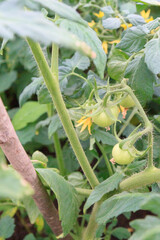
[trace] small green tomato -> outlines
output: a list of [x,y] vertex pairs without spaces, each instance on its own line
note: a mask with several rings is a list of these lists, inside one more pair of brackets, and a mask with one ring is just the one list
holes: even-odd
[[130,95],[129,95],[123,99],[120,103],[120,105],[124,107],[125,108],[130,108],[135,106],[135,103]]
[[123,150],[119,147],[119,143],[118,143],[113,147],[112,151],[112,155],[114,159],[115,162],[121,165],[123,165],[131,163],[134,159],[134,157],[130,155],[129,151],[127,150]]
[[[92,117],[92,121],[96,124],[101,127],[107,127],[111,125],[115,122],[108,114],[105,110]],[[115,119],[117,119],[119,114],[119,108],[117,106],[113,106],[108,110],[110,110]]]

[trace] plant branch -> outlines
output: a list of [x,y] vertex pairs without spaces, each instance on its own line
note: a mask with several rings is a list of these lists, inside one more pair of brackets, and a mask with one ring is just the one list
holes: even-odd
[[98,224],[96,222],[96,215],[100,205],[100,201],[96,203],[93,207],[91,215],[89,221],[88,225],[84,233],[82,240],[94,240],[95,238],[95,233],[98,226]]
[[156,182],[160,182],[160,169],[153,167],[149,168],[147,168],[142,172],[135,174],[128,178],[122,181],[119,186],[121,191],[127,191],[131,190],[148,185],[150,185]]
[[135,107],[130,115],[123,125],[118,134],[118,137],[120,137],[123,132],[130,122],[133,117],[136,113],[137,112],[137,108]]
[[113,171],[111,167],[110,163],[107,157],[104,149],[102,145],[97,141],[96,142],[96,143],[102,154],[106,164],[108,170],[109,176],[113,175]]
[[83,150],[72,123],[69,114],[67,110],[63,99],[60,90],[59,85],[56,80],[55,76],[52,73],[48,65],[41,48],[39,44],[32,41],[33,40],[27,39],[29,45],[31,49],[36,61],[39,68],[41,72],[47,87],[52,97],[53,101],[62,123],[65,131],[67,135],[72,147],[75,154],[79,162],[79,163],[93,189],[96,185],[100,184],[99,183],[98,180],[93,171]]
[[[56,154],[56,158],[57,162],[60,172],[61,175],[65,176],[65,165],[63,160],[63,156],[61,148],[60,140],[59,140],[57,132],[56,131],[53,135],[54,145]],[[58,65],[58,61],[59,49],[57,45],[53,43],[52,45],[52,49],[51,64],[51,70],[54,75],[54,76],[56,80],[58,84],[59,82],[59,76]],[[53,113],[53,108],[51,104],[51,109],[50,114],[52,117]]]
[[[60,223],[57,209],[54,206],[49,196],[44,187],[39,179],[33,166],[28,156],[20,142],[13,127],[5,108],[0,98],[0,146],[2,149],[8,160],[12,165],[15,170],[20,173],[25,180],[31,185],[34,191],[33,199],[35,200],[36,204],[43,215],[48,224],[56,235],[60,235],[62,232],[61,223]],[[65,239],[67,240],[72,239],[68,235]]]
[[84,196],[89,197],[92,192],[92,190],[90,189],[76,188],[76,190],[79,195],[83,195]]

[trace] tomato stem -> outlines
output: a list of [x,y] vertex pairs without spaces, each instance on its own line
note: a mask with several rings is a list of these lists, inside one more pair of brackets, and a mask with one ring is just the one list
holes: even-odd
[[[65,176],[66,171],[65,170],[65,166],[63,158],[63,154],[62,153],[60,140],[59,140],[57,132],[56,131],[53,135],[54,146],[55,148],[56,155],[56,159],[60,173],[63,176]],[[59,49],[57,45],[53,43],[52,46],[51,64],[51,71],[54,75],[57,82],[58,84],[59,78],[58,63]],[[50,103],[49,109],[50,107],[50,111],[48,111],[49,115],[52,116],[53,114],[53,107]]]
[[60,91],[59,84],[56,79],[54,74],[52,74],[52,73],[45,58],[41,48],[39,44],[32,41],[33,40],[27,39],[27,41],[30,47],[43,77],[46,85],[52,97],[53,102],[58,113],[64,128],[72,147],[81,167],[85,174],[89,182],[92,187],[93,188],[99,184],[99,182],[90,165],[82,147],[76,133],[67,110],[63,99]]
[[96,203],[93,207],[92,213],[90,217],[88,225],[84,233],[82,240],[94,240],[95,238],[95,233],[98,226],[98,224],[96,222],[96,215],[98,211],[99,207],[101,203],[100,201]]
[[118,133],[118,137],[120,137],[123,132],[130,122],[133,117],[137,112],[137,108],[135,106],[127,120],[125,122],[122,127]]
[[142,172],[135,174],[128,178],[122,181],[119,186],[121,191],[127,191],[142,187],[148,185],[150,185],[156,182],[159,182],[160,180],[160,169],[156,168],[152,166],[153,167],[147,168]]
[[107,157],[104,149],[102,145],[101,145],[97,140],[96,143],[102,154],[106,164],[108,171],[109,176],[113,175],[113,171],[111,167],[110,163]]
[[148,151],[148,168],[151,168],[153,165],[153,128],[152,124],[149,120],[145,112],[142,107],[137,98],[133,92],[131,88],[124,83],[122,83],[122,86],[128,88],[125,91],[131,96],[134,101],[136,106],[140,113],[140,115],[142,118],[144,122],[146,129],[149,129],[148,134],[148,146],[151,146]]

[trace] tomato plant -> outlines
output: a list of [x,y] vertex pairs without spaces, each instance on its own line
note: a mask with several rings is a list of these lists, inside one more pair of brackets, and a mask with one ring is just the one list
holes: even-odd
[[0,7],[0,62],[1,66],[0,71],[0,240],[8,239],[13,240],[54,240],[58,239],[71,240],[132,239],[159,239],[160,219],[159,207],[160,203],[160,150],[159,146],[160,138],[160,86],[160,36],[159,1],[103,0],[92,1],[66,0],[61,1],[49,0],[44,1],[40,0],[23,1],[19,0],[0,0]]

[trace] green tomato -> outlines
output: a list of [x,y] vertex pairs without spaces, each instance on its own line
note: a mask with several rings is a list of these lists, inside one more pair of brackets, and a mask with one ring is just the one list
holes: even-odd
[[135,106],[135,103],[130,95],[129,95],[123,99],[120,103],[120,105],[124,107],[125,108],[130,108]]
[[129,151],[127,150],[123,150],[119,147],[119,143],[115,145],[112,150],[112,155],[114,159],[115,162],[121,165],[123,165],[131,163],[134,159],[134,157],[130,155]]
[[[96,124],[101,127],[107,127],[111,125],[115,122],[109,115],[106,111],[102,111],[104,112],[99,113],[96,115],[92,117],[92,121]],[[116,106],[112,106],[114,107],[110,107],[109,109],[116,120],[117,119],[118,119],[119,112],[119,108]]]

